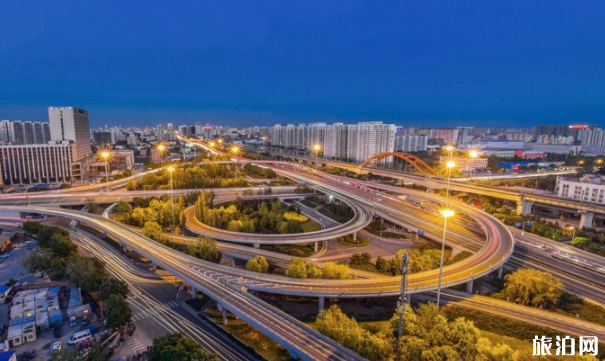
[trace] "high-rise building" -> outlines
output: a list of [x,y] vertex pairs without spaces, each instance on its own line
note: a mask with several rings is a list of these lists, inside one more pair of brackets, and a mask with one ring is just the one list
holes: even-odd
[[324,135],[323,150],[325,158],[333,158],[339,160],[348,159],[347,153],[348,145],[348,126],[341,123],[333,123],[335,124],[325,126]]
[[88,111],[72,107],[48,107],[49,119],[49,123],[51,140],[60,141],[71,141],[74,143],[73,162],[79,161],[92,155],[90,139],[90,132]]
[[24,145],[27,144],[46,144],[50,139],[48,123],[25,121],[20,121],[2,120],[0,123],[0,144]]
[[395,145],[394,147],[395,151],[405,152],[409,152],[426,151],[428,146],[428,137],[423,135],[419,136],[413,135],[405,135],[398,133],[395,136]]

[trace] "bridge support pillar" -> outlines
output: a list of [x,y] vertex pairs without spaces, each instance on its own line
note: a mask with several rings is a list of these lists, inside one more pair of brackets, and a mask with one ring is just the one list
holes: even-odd
[[318,314],[322,312],[324,308],[325,304],[325,297],[321,296],[323,297],[319,297],[318,308]]
[[223,308],[222,313],[223,321],[223,325],[227,325],[227,310]]
[[581,211],[581,216],[580,220],[579,229],[588,228],[592,228],[593,220],[594,216],[594,212],[586,211],[582,212]]
[[157,265],[156,263],[152,263],[152,269],[154,273],[157,269]]
[[473,285],[474,281],[472,280],[471,280],[467,282],[467,288],[466,292],[469,294],[472,294],[473,290]]
[[226,258],[232,266],[236,266],[235,265],[234,257],[232,256],[225,256]]
[[254,243],[253,246],[255,249],[259,249],[260,248],[260,244],[258,243]]
[[500,279],[502,278],[503,274],[503,269],[504,265],[501,265],[498,269],[497,273],[497,277]]
[[407,305],[411,304],[412,295],[408,293],[406,296],[405,302],[407,303],[405,304],[409,304]]
[[318,251],[319,246],[319,242],[314,242],[314,253],[317,253]]
[[452,252],[451,256],[454,257],[463,251],[463,249],[458,247],[452,247]]
[[195,286],[191,285],[192,299],[196,299],[197,297],[197,288],[196,290]]
[[520,201],[517,201],[517,212],[516,210],[517,215],[520,215],[527,216],[531,214],[532,208],[534,204],[534,202],[521,199]]
[[353,241],[356,242],[357,240],[357,232],[356,230],[353,234]]

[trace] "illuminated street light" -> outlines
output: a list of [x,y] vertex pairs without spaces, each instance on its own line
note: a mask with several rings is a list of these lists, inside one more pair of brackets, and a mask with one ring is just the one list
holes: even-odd
[[438,279],[437,300],[437,306],[439,309],[441,291],[442,277],[444,258],[445,242],[446,238],[447,226],[447,222],[448,218],[454,216],[455,212],[450,209],[444,209],[440,211],[440,212],[444,219],[443,233],[442,238],[442,245],[440,261],[439,275]]
[[209,145],[211,148],[215,147],[216,143],[214,142],[210,142]]
[[454,149],[455,148],[451,145],[447,145],[445,149],[449,152],[451,153]]
[[224,139],[220,138],[217,140],[219,144],[219,148],[222,152],[222,146],[223,140]]
[[448,169],[451,168],[455,167],[456,165],[457,164],[453,161],[447,161],[446,166]]
[[573,241],[575,238],[576,231],[575,227],[571,226],[570,225],[570,230],[572,230],[573,231],[571,240]]
[[315,154],[315,162],[316,168],[319,168],[318,163],[318,154],[321,149],[321,145],[316,143],[316,144],[313,145],[313,149]]
[[104,160],[105,162],[106,179],[106,183],[107,191],[109,191],[109,179],[108,164],[108,160],[110,156],[110,152],[108,150],[104,150],[105,151],[102,151],[101,156]]
[[175,169],[173,166],[169,166],[167,169],[170,175],[170,179],[171,199],[171,205],[172,225],[172,232],[174,232],[175,223],[174,210],[174,202],[173,183],[173,174],[172,174]]
[[472,150],[470,151],[469,152],[469,156],[472,158],[478,158],[479,154],[477,150]]
[[163,167],[163,153],[166,148],[164,144],[159,144],[157,147],[157,148],[160,153],[161,163],[161,167]]

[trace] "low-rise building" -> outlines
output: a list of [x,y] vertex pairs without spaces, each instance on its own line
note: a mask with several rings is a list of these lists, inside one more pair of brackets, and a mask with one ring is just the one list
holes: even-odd
[[605,176],[597,175],[586,175],[580,178],[573,178],[557,177],[556,189],[555,189],[559,197],[568,198],[576,200],[605,204]]

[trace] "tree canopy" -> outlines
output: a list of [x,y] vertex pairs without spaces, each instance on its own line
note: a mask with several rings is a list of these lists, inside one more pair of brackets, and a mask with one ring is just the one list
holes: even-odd
[[519,269],[505,277],[505,284],[502,293],[505,296],[511,301],[525,305],[540,306],[546,307],[557,304],[563,292],[563,284],[560,280],[549,273],[532,269]]
[[153,342],[148,354],[148,361],[164,361],[168,360],[179,361],[214,361],[218,359],[215,356],[209,353],[205,350],[197,343],[187,338],[181,334],[170,334],[156,338]]

